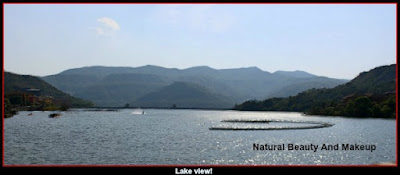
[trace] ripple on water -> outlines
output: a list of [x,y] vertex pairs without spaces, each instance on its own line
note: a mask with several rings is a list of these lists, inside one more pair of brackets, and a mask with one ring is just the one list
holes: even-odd
[[[396,158],[396,121],[380,119],[356,119],[336,117],[303,116],[299,113],[287,112],[252,112],[230,111],[186,110],[146,110],[146,115],[131,115],[132,111],[127,109],[116,111],[93,111],[81,110],[65,112],[57,119],[49,118],[47,112],[33,112],[32,116],[28,116],[27,112],[21,112],[16,116],[4,120],[4,164],[9,165],[54,164],[125,164],[132,165],[167,164],[221,164],[276,165],[355,164],[374,164],[380,162],[393,162]],[[376,144],[377,148],[375,152],[355,151],[319,151],[315,152],[293,151],[252,151],[253,143],[268,144],[286,144],[290,143],[301,144],[340,144],[345,143]],[[276,130],[272,132],[265,132],[254,130],[243,131],[209,130],[210,127],[274,127],[278,128],[291,127],[315,127],[323,123],[335,124],[333,126],[317,129],[306,129]],[[252,121],[250,122],[225,122],[230,120]]]

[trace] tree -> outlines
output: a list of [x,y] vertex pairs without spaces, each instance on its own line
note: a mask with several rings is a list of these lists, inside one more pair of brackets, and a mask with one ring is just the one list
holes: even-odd
[[391,108],[387,105],[383,105],[381,108],[382,113],[383,117],[388,117],[386,118],[392,117],[392,112]]
[[66,102],[62,102],[64,103],[61,103],[60,107],[59,107],[61,111],[66,111],[70,108],[70,104]]
[[371,99],[365,96],[359,96],[354,102],[354,106],[353,115],[356,117],[370,117],[372,112],[372,104]]
[[7,118],[11,117],[16,114],[17,114],[17,110],[14,108],[13,108],[11,103],[9,99],[8,98],[4,98],[4,113],[5,111],[4,117]]
[[7,95],[9,100],[11,104],[16,105],[23,105],[23,101],[24,102],[22,93],[12,93]]
[[372,117],[381,117],[382,116],[382,112],[379,104],[375,103],[374,102],[372,109],[372,114],[371,112]]

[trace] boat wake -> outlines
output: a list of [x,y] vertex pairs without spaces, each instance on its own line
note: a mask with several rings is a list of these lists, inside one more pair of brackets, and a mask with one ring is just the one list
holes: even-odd
[[145,114],[145,111],[141,109],[134,109],[131,113],[131,114],[136,115],[140,115]]

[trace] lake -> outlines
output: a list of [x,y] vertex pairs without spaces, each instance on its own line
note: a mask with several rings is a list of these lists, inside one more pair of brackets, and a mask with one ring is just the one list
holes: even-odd
[[[50,112],[35,111],[31,112],[23,111],[11,118],[4,119],[4,165],[11,165],[141,165],[175,165],[179,164],[204,165],[353,165],[363,165],[396,161],[396,119],[363,119],[336,117],[305,116],[300,113],[290,112],[255,112],[204,110],[188,110],[146,109],[144,115],[136,110],[130,109],[123,109],[116,111],[98,111],[82,109],[74,109],[62,113],[60,118],[48,118]],[[281,129],[294,127],[313,125],[313,123],[328,123],[333,125],[326,127],[313,129]],[[277,128],[282,130],[209,130],[213,127],[218,128]],[[282,145],[284,150],[258,150],[254,148],[258,143],[258,149]],[[226,120],[246,121],[251,120],[272,120],[268,123],[258,122],[220,122]]]

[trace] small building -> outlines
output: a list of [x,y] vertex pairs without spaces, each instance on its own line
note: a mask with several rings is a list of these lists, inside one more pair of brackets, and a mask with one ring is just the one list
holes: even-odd
[[39,96],[38,99],[39,101],[45,103],[45,104],[49,104],[53,102],[53,97],[51,96]]

